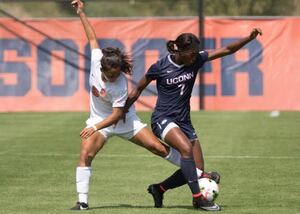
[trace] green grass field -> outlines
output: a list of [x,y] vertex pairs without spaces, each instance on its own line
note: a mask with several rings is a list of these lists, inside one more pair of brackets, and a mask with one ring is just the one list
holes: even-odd
[[[192,112],[193,122],[201,141],[205,156],[207,170],[218,170],[222,175],[219,197],[217,201],[223,208],[222,213],[238,214],[243,213],[274,214],[287,214],[300,213],[300,112],[282,112],[279,117],[271,118],[268,112]],[[32,214],[55,213],[60,214],[77,212],[68,210],[77,200],[74,177],[79,153],[79,132],[84,127],[87,113],[1,113],[0,118],[0,196],[1,205],[0,213],[7,214],[25,213]],[[188,187],[184,186],[166,193],[164,203],[166,208],[158,209],[152,208],[153,204],[152,199],[146,192],[146,188],[150,183],[157,182],[165,178],[178,168],[145,150],[119,138],[115,137],[110,139],[106,145],[93,162],[93,174],[90,190],[89,204],[91,208],[87,213],[117,214],[170,214],[176,213],[181,214],[205,212],[191,209],[191,197]],[[139,113],[143,121],[149,123],[150,113]]]

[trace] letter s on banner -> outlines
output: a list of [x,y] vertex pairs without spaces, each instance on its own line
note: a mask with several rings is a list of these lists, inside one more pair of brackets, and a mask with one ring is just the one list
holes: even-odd
[[18,62],[18,59],[16,59],[12,62],[5,62],[4,57],[5,51],[16,51],[18,57],[26,57],[31,56],[31,49],[30,45],[26,42],[22,40],[18,39],[0,39],[0,74],[16,74],[16,84],[6,84],[2,77],[0,75],[0,96],[23,96],[27,94],[31,87],[31,70],[26,64],[22,62]]

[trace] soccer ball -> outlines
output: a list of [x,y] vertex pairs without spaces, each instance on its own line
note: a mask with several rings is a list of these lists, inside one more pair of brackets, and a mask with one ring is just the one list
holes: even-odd
[[219,193],[219,187],[217,183],[213,180],[208,178],[200,178],[198,181],[200,189],[200,191],[205,199],[212,202],[216,199]]

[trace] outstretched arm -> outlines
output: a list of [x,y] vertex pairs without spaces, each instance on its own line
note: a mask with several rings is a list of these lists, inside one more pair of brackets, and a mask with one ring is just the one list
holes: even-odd
[[98,46],[96,35],[93,28],[89,22],[86,15],[85,16],[84,9],[84,3],[80,0],[73,0],[71,4],[76,10],[76,12],[79,16],[84,28],[85,32],[90,44],[91,49],[94,49],[99,48],[99,44]]
[[[123,122],[127,121],[126,120],[126,114],[131,106],[139,97],[142,92],[152,80],[147,78],[148,77],[144,76],[140,80],[137,85],[131,92],[128,96],[126,103],[123,110],[121,118],[122,118]],[[113,125],[116,126],[118,122],[118,121]]]
[[145,75],[138,83],[136,87],[137,88],[134,88],[128,96],[124,110],[125,110],[124,112],[126,113],[130,107],[138,98],[142,92],[148,85],[152,80],[147,78]]
[[262,35],[262,33],[261,29],[257,28],[254,28],[248,37],[246,37],[236,42],[230,44],[225,47],[213,50],[208,52],[208,60],[212,60],[223,57],[224,56],[229,55],[234,53],[240,49],[245,45],[254,39],[259,35]]

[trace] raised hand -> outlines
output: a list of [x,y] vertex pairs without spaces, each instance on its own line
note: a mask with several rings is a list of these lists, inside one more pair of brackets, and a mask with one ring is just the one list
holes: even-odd
[[80,0],[73,0],[71,3],[72,7],[75,8],[77,14],[80,14],[78,13],[83,12],[84,8],[84,3]]
[[259,34],[261,37],[262,33],[262,30],[259,28],[254,28],[250,34],[250,38],[253,39],[255,39]]

